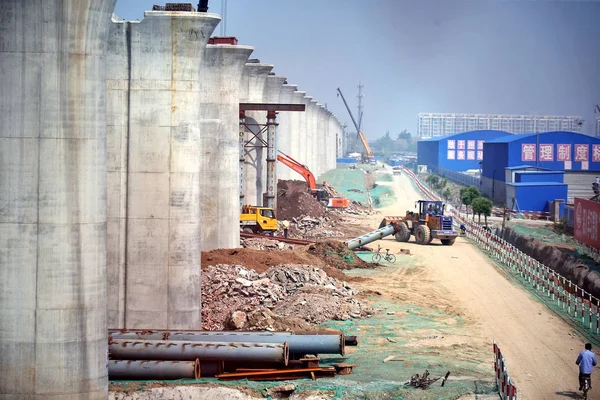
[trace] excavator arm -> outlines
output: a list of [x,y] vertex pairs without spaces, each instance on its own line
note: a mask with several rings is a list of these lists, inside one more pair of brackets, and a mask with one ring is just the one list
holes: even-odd
[[313,191],[317,189],[316,181],[314,176],[308,168],[289,156],[287,155],[277,155],[278,162],[279,161],[304,177],[308,185],[310,190]]

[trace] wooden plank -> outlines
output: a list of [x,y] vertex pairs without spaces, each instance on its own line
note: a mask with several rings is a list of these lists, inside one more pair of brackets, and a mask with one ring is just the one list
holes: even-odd
[[284,375],[298,373],[304,373],[320,371],[320,368],[304,368],[302,369],[280,369],[269,371],[250,372],[236,373],[228,373],[216,375],[216,377],[220,379],[224,378],[224,379],[236,377],[266,376],[269,375]]

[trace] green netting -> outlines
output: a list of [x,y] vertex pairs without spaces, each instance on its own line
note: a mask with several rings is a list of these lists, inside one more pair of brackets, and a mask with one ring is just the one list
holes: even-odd
[[[455,332],[464,334],[465,323],[460,316],[448,314],[439,309],[418,307],[401,300],[386,301],[373,296],[371,303],[376,312],[372,318],[326,322],[321,326],[340,330],[346,334],[358,336],[358,347],[346,347],[345,360],[340,357],[321,357],[321,365],[325,366],[341,362],[358,364],[351,375],[338,375],[334,378],[322,378],[315,381],[304,379],[291,381],[300,393],[318,391],[335,399],[418,399],[422,400],[437,399],[454,399],[470,393],[482,395],[496,393],[491,364],[493,357],[491,350],[489,363],[471,359],[469,349],[449,347],[440,352],[434,347],[408,345],[412,339],[432,334],[441,335]],[[164,385],[200,384],[215,384],[235,388],[248,388],[264,395],[266,389],[286,382],[225,381],[206,378],[201,380],[187,380],[169,381]],[[417,257],[399,257],[396,265],[380,267],[376,270],[357,269],[348,271],[349,275],[366,277],[376,273],[392,276],[400,268],[416,268]],[[404,385],[415,373],[421,374],[427,369],[433,377],[443,376],[447,371],[451,371],[450,378],[442,388],[440,379],[426,390],[414,389]],[[155,381],[112,381],[110,386],[125,388],[129,390],[142,390]],[[401,360],[382,363],[390,355]],[[370,253],[358,253],[365,258]]]
[[379,185],[371,190],[371,196],[373,201],[373,205],[377,208],[387,207],[391,205],[396,204],[397,200],[393,187],[390,185],[377,184]]
[[391,173],[383,172],[376,172],[375,174],[376,180],[376,182],[392,182],[393,180],[393,176]]
[[321,175],[319,179],[326,182],[331,185],[343,196],[353,201],[356,201],[366,205],[368,204],[368,195],[365,178],[365,173],[359,169],[335,169]]

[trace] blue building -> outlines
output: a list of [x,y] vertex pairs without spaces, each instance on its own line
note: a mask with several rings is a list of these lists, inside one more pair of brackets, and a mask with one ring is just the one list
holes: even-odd
[[447,175],[447,171],[463,172],[470,170],[481,170],[481,163],[484,159],[484,143],[491,140],[512,135],[504,131],[488,130],[478,130],[476,131],[465,132],[443,137],[436,137],[424,140],[420,140],[417,144],[417,148],[418,164],[425,165],[430,169],[443,175]]
[[[481,191],[496,202],[512,207],[513,197],[520,203],[515,195],[518,190],[522,193],[522,202],[528,201],[523,196],[537,196],[546,201],[560,198],[551,198],[559,195],[567,184],[568,190],[565,200],[571,204],[574,197],[589,197],[593,196],[592,185],[596,176],[600,175],[600,139],[582,134],[561,131],[532,134],[507,136],[486,141],[483,146],[486,156],[482,163]],[[562,179],[557,176],[564,171]],[[555,185],[554,189],[545,189]],[[528,189],[521,189],[527,185]]]

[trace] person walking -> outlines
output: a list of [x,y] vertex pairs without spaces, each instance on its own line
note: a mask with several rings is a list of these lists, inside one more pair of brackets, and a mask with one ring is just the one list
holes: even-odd
[[[591,351],[592,347],[592,343],[585,343],[585,350],[581,352],[577,358],[576,363],[579,367],[579,390],[583,390],[584,382],[585,378],[591,378],[591,374],[593,370],[593,367],[597,365],[597,359],[595,354]],[[591,379],[589,379],[589,389],[591,389]]]
[[288,238],[289,226],[289,221],[285,220],[282,223],[282,225],[284,233],[284,237],[287,238]]

